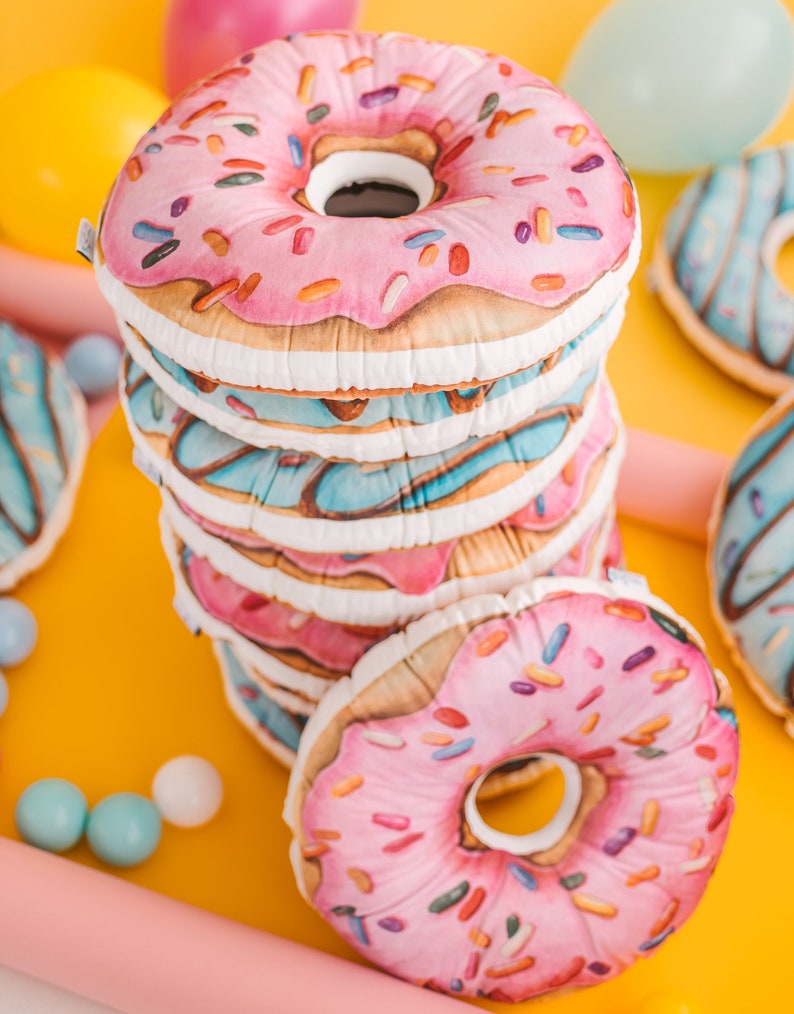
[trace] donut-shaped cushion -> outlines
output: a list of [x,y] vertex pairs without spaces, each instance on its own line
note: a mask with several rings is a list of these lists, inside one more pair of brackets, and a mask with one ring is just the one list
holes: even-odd
[[[530,366],[575,337],[617,299],[637,264],[639,232],[634,190],[617,157],[583,109],[547,81],[493,53],[401,35],[336,32],[299,34],[250,51],[179,96],[131,153],[108,197],[99,228],[95,264],[101,289],[119,317],[184,368],[225,383],[333,396],[337,394],[483,383]],[[400,186],[416,196],[417,210],[391,218],[373,214],[355,218],[326,213],[334,191],[371,183]]]
[[221,525],[245,529],[292,549],[341,553],[375,552],[445,541],[488,527],[519,509],[544,488],[572,456],[599,415],[614,416],[612,396],[597,366],[580,378],[561,397],[509,430],[487,438],[469,440],[443,453],[384,463],[337,462],[303,453],[255,448],[220,432],[176,406],[128,356],[121,400],[133,438],[138,463],[197,513]]
[[[508,595],[470,598],[420,620],[368,651],[351,676],[333,686],[306,725],[291,778],[284,814],[294,833],[292,856],[300,890],[353,948],[394,975],[455,995],[519,1001],[554,989],[600,983],[653,952],[692,915],[714,870],[728,831],[738,754],[735,720],[726,684],[712,669],[698,640],[667,605],[634,584],[548,578],[515,589]],[[559,812],[549,826],[521,836],[490,828],[478,810],[476,792],[489,773],[527,756],[557,763],[567,784]]]
[[625,294],[597,321],[561,349],[523,370],[479,387],[388,395],[346,401],[285,395],[248,387],[223,385],[198,377],[162,354],[127,324],[122,329],[127,348],[136,362],[177,405],[236,439],[264,448],[279,447],[341,460],[380,461],[441,452],[469,438],[487,436],[509,427],[555,399],[583,373],[605,357],[618,334],[624,315]]
[[656,240],[654,276],[660,296],[686,336],[705,355],[734,378],[766,394],[777,396],[788,388],[794,375],[794,299],[775,271],[778,252],[794,231],[794,145],[787,144],[726,162],[693,180],[678,198]]
[[786,731],[794,736],[794,616],[792,601],[794,586],[794,487],[790,478],[794,475],[794,404],[792,393],[781,398],[758,422],[739,451],[716,496],[709,528],[709,573],[713,611],[736,664],[768,709],[784,718]]
[[35,342],[8,322],[0,321],[0,591],[9,591],[25,576],[45,562],[69,522],[88,447],[88,435],[85,401],[58,358],[47,356]]

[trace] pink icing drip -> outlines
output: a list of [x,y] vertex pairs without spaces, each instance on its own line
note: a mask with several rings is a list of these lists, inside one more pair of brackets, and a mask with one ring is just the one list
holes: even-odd
[[287,605],[255,595],[213,569],[206,560],[192,553],[187,570],[192,589],[204,609],[217,619],[231,625],[237,632],[265,649],[296,650],[334,672],[346,674],[369,647],[388,632],[380,628],[354,628],[324,620],[309,614],[302,614]]

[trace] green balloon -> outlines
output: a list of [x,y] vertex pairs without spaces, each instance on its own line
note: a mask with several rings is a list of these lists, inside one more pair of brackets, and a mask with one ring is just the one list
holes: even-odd
[[794,73],[794,29],[790,15],[779,0],[616,0],[597,17],[580,41],[562,75],[561,86],[587,110],[622,159],[634,171],[658,173],[685,173],[732,157],[765,133],[782,112],[788,100]]

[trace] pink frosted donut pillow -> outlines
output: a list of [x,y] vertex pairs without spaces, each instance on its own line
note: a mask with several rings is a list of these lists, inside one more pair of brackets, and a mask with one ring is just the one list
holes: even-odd
[[[95,260],[100,287],[121,321],[130,323],[156,348],[191,372],[230,384],[329,395],[441,387],[493,380],[533,364],[575,337],[617,299],[636,266],[640,240],[634,190],[615,154],[583,110],[554,86],[505,58],[467,47],[426,41],[409,36],[318,32],[270,42],[240,57],[178,97],[131,154],[108,197],[100,225]],[[368,207],[359,218],[335,204],[363,187],[397,190],[409,203],[403,208]]]
[[[653,951],[693,913],[713,872],[728,832],[738,755],[737,732],[728,687],[711,667],[697,638],[664,603],[632,584],[549,577],[517,588],[506,597],[472,597],[425,617],[370,650],[349,677],[332,686],[304,728],[284,813],[295,834],[292,855],[300,889],[313,906],[363,955],[397,976],[453,994],[516,1002],[564,986],[584,986],[602,982]],[[530,756],[558,765],[566,782],[560,809],[548,825],[524,835],[507,834],[489,826],[478,809],[478,790],[489,775]]]

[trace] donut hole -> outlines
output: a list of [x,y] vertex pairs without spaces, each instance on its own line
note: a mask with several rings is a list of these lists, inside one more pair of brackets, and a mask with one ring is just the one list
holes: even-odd
[[517,836],[537,832],[550,823],[560,808],[565,790],[565,778],[559,765],[532,756],[517,765],[513,762],[496,769],[485,780],[476,795],[476,805],[485,823],[498,831]]
[[552,753],[540,753],[519,759],[527,762],[525,771],[530,777],[518,778],[515,789],[494,799],[488,787],[505,772],[505,765],[498,766],[480,775],[471,786],[464,802],[464,813],[470,834],[483,846],[521,856],[549,851],[564,839],[578,813],[582,796],[582,775],[578,764],[566,757]]
[[789,212],[774,219],[767,231],[762,249],[762,256],[766,262],[768,268],[790,295],[794,295],[794,212]]
[[393,218],[409,215],[427,206],[433,199],[436,187],[433,177],[425,165],[407,156],[384,151],[346,150],[333,152],[313,167],[304,190],[305,200],[309,207],[318,214],[335,217],[370,217]]
[[352,218],[367,217],[396,218],[410,214],[418,208],[419,198],[413,191],[395,184],[378,181],[370,181],[342,187],[329,196],[325,203],[324,212],[327,216]]

